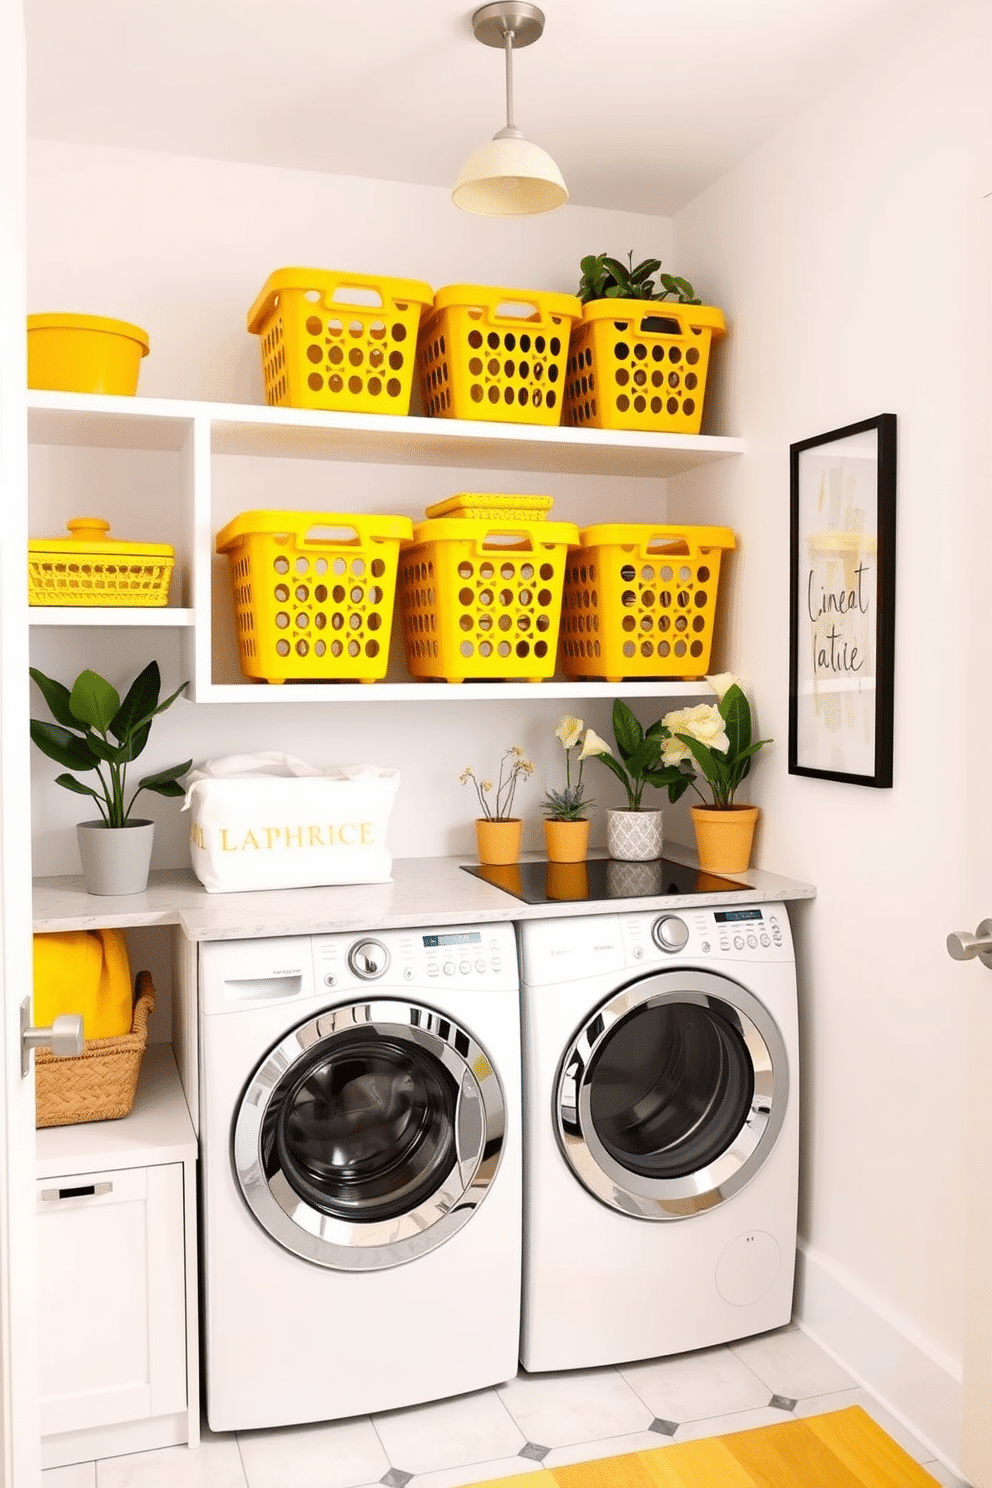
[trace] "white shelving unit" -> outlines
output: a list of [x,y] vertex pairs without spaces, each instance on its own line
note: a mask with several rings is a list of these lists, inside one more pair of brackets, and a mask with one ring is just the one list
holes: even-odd
[[212,549],[219,522],[212,497],[215,462],[224,457],[483,469],[661,480],[743,452],[743,441],[734,438],[647,434],[375,415],[349,415],[242,405],[34,392],[29,394],[29,442],[39,447],[142,452],[174,456],[175,509],[164,514],[159,540],[171,540],[177,551],[176,605],[156,610],[32,609],[33,626],[179,627],[187,631],[191,699],[201,703],[247,703],[268,706],[305,702],[459,701],[651,696],[681,697],[698,694],[700,684],[670,681],[610,683],[577,681],[461,683],[390,680],[369,685],[331,682],[267,686],[240,679],[231,635],[221,635],[215,594],[223,567]]

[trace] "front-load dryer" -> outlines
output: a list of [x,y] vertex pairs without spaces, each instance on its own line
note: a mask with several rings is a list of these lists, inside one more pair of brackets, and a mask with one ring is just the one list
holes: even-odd
[[209,943],[200,948],[201,1202],[207,1419],[215,1431],[278,1426],[370,1413],[472,1391],[513,1377],[517,1367],[521,1250],[521,1157],[519,992],[513,928],[501,924]]
[[524,1262],[521,1362],[530,1371],[566,1370],[662,1356],[741,1338],[787,1323],[791,1317],[797,1225],[799,1052],[795,963],[787,914],[780,903],[528,921],[520,926],[525,1115]]

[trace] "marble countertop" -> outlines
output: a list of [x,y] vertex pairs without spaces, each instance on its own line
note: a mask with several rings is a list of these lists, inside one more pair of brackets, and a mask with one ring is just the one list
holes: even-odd
[[[617,911],[675,909],[692,905],[776,902],[814,898],[816,887],[753,868],[734,877],[748,886],[738,890],[589,901],[568,901],[531,905],[461,869],[467,857],[394,859],[391,883],[218,894],[207,894],[190,870],[153,871],[144,894],[121,897],[88,896],[79,877],[54,877],[34,881],[34,931],[45,932],[111,927],[178,925],[193,942],[411,926],[452,925],[600,914]],[[666,842],[665,858],[696,868],[694,852]],[[540,860],[540,854],[524,854],[525,858]]]

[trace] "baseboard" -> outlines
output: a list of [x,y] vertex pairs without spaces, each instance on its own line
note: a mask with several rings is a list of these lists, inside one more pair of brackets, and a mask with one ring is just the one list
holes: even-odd
[[801,1242],[797,1262],[794,1315],[801,1328],[945,1465],[959,1476],[963,1395],[960,1366],[913,1330],[911,1323],[883,1310],[827,1259]]
[[126,1455],[187,1443],[190,1437],[188,1412],[184,1411],[171,1415],[44,1436],[41,1441],[41,1460],[43,1470],[120,1455]]

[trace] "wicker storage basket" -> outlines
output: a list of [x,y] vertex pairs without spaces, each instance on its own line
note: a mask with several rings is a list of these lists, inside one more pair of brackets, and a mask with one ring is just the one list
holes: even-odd
[[128,1115],[133,1107],[142,1058],[148,1041],[148,1020],[155,1006],[155,990],[150,974],[144,970],[136,977],[136,999],[131,1033],[117,1037],[87,1040],[81,1056],[62,1058],[40,1048],[35,1053],[37,1128],[121,1118]]

